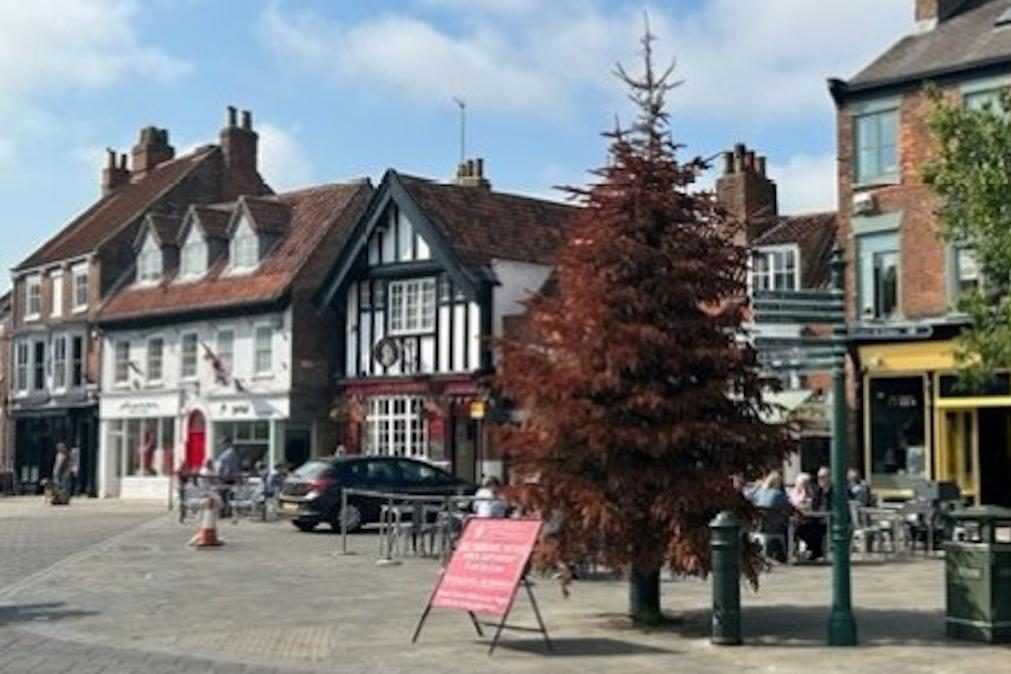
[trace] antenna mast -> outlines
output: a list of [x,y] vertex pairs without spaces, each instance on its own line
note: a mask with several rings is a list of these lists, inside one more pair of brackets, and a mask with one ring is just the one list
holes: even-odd
[[466,103],[464,99],[457,97],[453,97],[453,100],[459,108],[460,116],[459,162],[459,164],[463,164],[466,158],[465,141],[466,143]]

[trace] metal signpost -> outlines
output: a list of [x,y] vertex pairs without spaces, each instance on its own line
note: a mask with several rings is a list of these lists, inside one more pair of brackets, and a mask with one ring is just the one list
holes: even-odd
[[831,529],[833,576],[833,596],[828,628],[828,644],[835,646],[855,645],[857,641],[856,625],[852,610],[850,556],[851,525],[847,491],[846,401],[845,366],[847,332],[844,299],[844,274],[845,264],[841,250],[837,248],[832,257],[832,289],[827,291],[758,291],[754,293],[753,302],[756,323],[775,324],[832,325],[832,335],[824,337],[810,337],[757,339],[760,360],[766,367],[796,371],[833,371],[833,405],[831,455],[832,495]]

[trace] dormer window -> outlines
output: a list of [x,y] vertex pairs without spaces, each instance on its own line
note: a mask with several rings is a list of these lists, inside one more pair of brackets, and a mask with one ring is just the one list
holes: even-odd
[[181,250],[180,273],[181,278],[196,278],[202,276],[207,271],[208,251],[207,243],[195,227],[190,232]]
[[153,237],[148,235],[138,255],[137,266],[137,278],[139,282],[146,283],[155,282],[161,278],[163,271],[163,260],[162,251]]
[[242,220],[233,237],[231,247],[231,267],[236,270],[248,270],[253,269],[259,264],[259,238],[246,220]]

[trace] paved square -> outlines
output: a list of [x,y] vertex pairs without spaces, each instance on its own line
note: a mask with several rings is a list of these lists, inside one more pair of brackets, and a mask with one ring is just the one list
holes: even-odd
[[[623,582],[596,580],[577,582],[566,600],[553,580],[539,580],[536,591],[557,651],[548,657],[537,634],[507,633],[495,657],[486,656],[486,641],[477,638],[464,614],[434,610],[418,645],[411,647],[410,636],[440,569],[433,560],[409,558],[397,566],[376,566],[377,539],[369,534],[350,537],[354,555],[339,556],[340,537],[327,533],[301,534],[285,523],[223,523],[220,532],[227,545],[219,549],[196,551],[184,545],[193,530],[150,508],[131,513],[127,525],[111,507],[81,502],[78,515],[19,504],[26,516],[0,519],[0,528],[19,526],[55,527],[56,517],[78,517],[93,522],[96,542],[49,569],[0,591],[0,639],[5,646],[0,671],[136,671],[139,662],[146,673],[226,671],[435,672],[690,672],[753,671],[1008,672],[1011,650],[943,638],[943,568],[938,559],[858,563],[854,570],[854,594],[862,648],[830,650],[824,646],[830,571],[829,567],[779,567],[764,578],[760,593],[743,592],[746,646],[717,648],[707,643],[709,584],[695,580],[665,581],[663,601],[680,620],[670,628],[646,631],[631,628],[622,616],[628,590]],[[534,624],[528,603],[520,594],[512,620],[519,624]],[[0,564],[10,555],[23,560],[24,555],[4,546]],[[52,537],[71,536],[65,524]]]

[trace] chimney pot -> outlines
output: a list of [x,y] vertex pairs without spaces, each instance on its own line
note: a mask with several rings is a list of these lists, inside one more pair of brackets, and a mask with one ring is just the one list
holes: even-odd
[[234,128],[237,124],[236,119],[237,111],[234,106],[229,105],[227,108],[226,126],[230,128]]
[[106,148],[107,156],[107,168],[111,169],[115,168],[116,164],[116,155],[115,151],[111,148]]
[[128,157],[126,153],[122,153],[119,158],[119,168],[123,170],[127,170],[127,165]]
[[170,160],[174,157],[174,149],[169,143],[169,135],[167,129],[159,129],[153,126],[148,126],[140,130],[138,143],[132,148],[131,155],[132,162],[131,167],[133,172],[136,176],[141,177],[163,162]]
[[484,162],[483,158],[476,158],[476,177],[480,178],[484,178]]
[[755,170],[755,151],[746,151],[744,158],[744,162],[746,170],[751,171]]
[[723,171],[724,175],[728,175],[734,173],[734,152],[728,151],[723,153],[723,157],[724,167]]
[[759,175],[766,177],[767,161],[765,156],[758,156],[756,169]]
[[252,113],[248,110],[244,110],[242,113],[242,128],[245,130],[252,130]]

